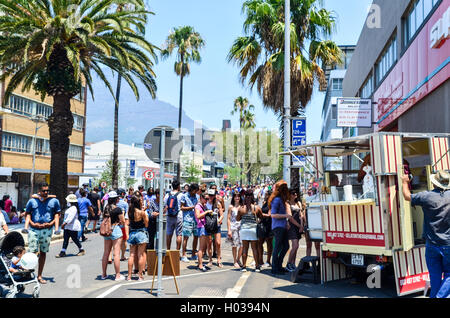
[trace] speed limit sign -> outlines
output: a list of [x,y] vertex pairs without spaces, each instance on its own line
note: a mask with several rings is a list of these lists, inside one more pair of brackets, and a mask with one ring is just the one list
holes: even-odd
[[143,174],[144,178],[150,181],[154,178],[154,172],[151,170],[146,170]]

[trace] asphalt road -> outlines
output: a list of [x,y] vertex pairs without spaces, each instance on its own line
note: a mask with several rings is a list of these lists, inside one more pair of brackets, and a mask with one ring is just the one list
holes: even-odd
[[[244,273],[233,268],[231,246],[226,240],[226,224],[222,233],[222,257],[224,268],[219,268],[214,261],[214,266],[210,271],[203,273],[196,269],[196,262],[180,263],[181,276],[176,279],[181,294],[177,294],[173,277],[164,277],[162,283],[165,297],[198,298],[298,298],[322,297],[329,298],[388,298],[397,297],[394,284],[382,285],[382,289],[370,289],[364,284],[353,285],[350,280],[331,282],[324,285],[314,283],[306,278],[301,283],[291,283],[289,275],[273,277],[270,273],[270,268],[264,269],[259,273],[253,271],[251,251],[249,251],[248,267],[249,271]],[[60,252],[62,240],[52,242],[43,275],[49,283],[42,286],[40,297],[47,298],[156,298],[156,290],[150,291],[152,284],[152,276],[146,276],[144,281],[140,282],[134,277],[132,282],[114,282],[114,270],[112,265],[108,265],[109,279],[101,281],[101,262],[104,240],[99,234],[88,233],[88,241],[82,243],[87,255],[81,256],[75,256],[77,248],[71,241],[69,245],[66,258],[59,259],[54,257]],[[297,256],[297,263],[305,254],[305,242],[302,238]],[[21,297],[31,297],[32,286],[28,286]],[[123,275],[127,275],[127,262],[123,261],[121,265],[121,271]],[[192,240],[190,239],[188,245],[189,256]],[[421,297],[420,293],[407,297]],[[155,280],[155,290],[158,285]]]

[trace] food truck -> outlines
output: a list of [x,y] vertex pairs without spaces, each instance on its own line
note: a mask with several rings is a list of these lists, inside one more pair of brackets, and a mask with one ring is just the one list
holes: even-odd
[[[398,133],[378,132],[372,134],[300,146],[283,153],[294,157],[303,156],[307,158],[319,188],[314,200],[308,201],[308,225],[311,237],[322,236],[320,262],[322,284],[332,281],[350,278],[356,272],[371,273],[378,270],[386,277],[394,277],[398,296],[424,291],[429,277],[425,256],[425,242],[423,238],[423,213],[421,207],[412,205],[403,198],[401,177],[405,174],[409,174],[411,181],[411,194],[434,189],[429,177],[439,170],[450,171],[450,134]],[[341,157],[342,170],[327,170],[327,161]]]

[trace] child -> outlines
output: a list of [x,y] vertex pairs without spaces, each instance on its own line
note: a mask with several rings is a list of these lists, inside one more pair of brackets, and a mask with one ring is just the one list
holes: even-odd
[[13,254],[14,256],[11,261],[12,261],[9,270],[12,273],[16,273],[20,270],[24,270],[23,269],[20,265],[18,265],[22,257],[25,253],[26,252],[25,248],[21,246],[18,246],[13,249]]

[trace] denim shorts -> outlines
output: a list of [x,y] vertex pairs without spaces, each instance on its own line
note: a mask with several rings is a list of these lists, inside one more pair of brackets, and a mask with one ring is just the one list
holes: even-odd
[[120,226],[115,226],[111,235],[112,236],[106,237],[103,238],[106,240],[114,240],[112,241],[119,239],[123,237],[123,234],[121,229]]
[[210,234],[206,232],[205,227],[200,227],[202,228],[197,228],[198,237],[199,236],[206,236],[210,235]]
[[145,244],[149,243],[149,238],[147,230],[144,228],[140,229],[132,230],[129,232],[129,238],[127,242],[131,245],[134,245]]

